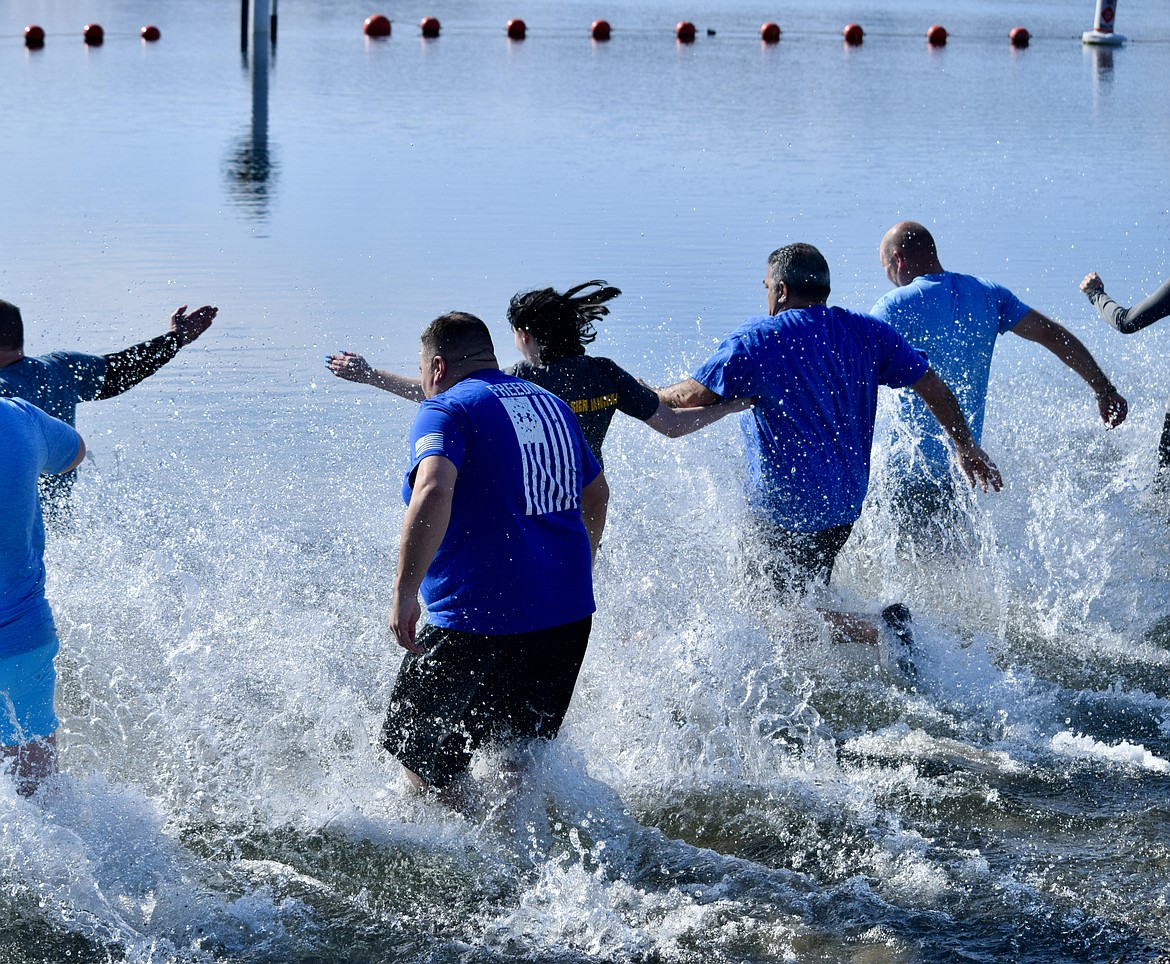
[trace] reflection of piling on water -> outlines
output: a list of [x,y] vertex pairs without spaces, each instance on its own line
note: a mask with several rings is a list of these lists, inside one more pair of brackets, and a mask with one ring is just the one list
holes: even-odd
[[1096,76],[1100,79],[1111,79],[1114,65],[1113,51],[1112,47],[1099,45],[1091,47],[1095,68]]
[[250,133],[238,141],[236,147],[228,157],[226,169],[230,197],[247,213],[262,219],[267,217],[276,167],[268,142],[268,95],[270,64],[270,41],[267,31],[263,26],[267,17],[266,0],[255,0],[254,9],[260,16],[253,21],[263,29],[254,33],[250,61],[245,54],[245,65],[249,67],[252,92],[252,110]]

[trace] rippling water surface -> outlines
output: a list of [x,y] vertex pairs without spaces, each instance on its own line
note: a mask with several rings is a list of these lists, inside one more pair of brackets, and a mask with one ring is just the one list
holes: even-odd
[[[1117,52],[1081,48],[1090,3],[837,4],[783,11],[713,0],[688,10],[654,2],[469,4],[393,9],[389,41],[364,39],[365,4],[284,0],[267,70],[239,51],[239,6],[219,0],[162,6],[135,0],[39,0],[0,9],[0,167],[5,179],[0,295],[23,307],[30,350],[111,351],[160,332],[176,305],[219,304],[216,326],[147,384],[78,415],[91,452],[78,493],[77,527],[49,545],[50,591],[59,626],[62,777],[33,803],[0,784],[0,958],[6,961],[319,962],[1159,961],[1170,953],[1170,697],[1169,498],[1151,483],[1166,394],[1169,327],[1123,338],[1100,323],[1075,285],[1092,268],[1127,302],[1170,275],[1166,159],[1170,154],[1170,5],[1121,1],[1117,27],[1132,40]],[[561,739],[535,759],[523,788],[496,784],[485,759],[482,817],[458,818],[410,795],[375,742],[400,654],[386,630],[411,405],[331,378],[321,357],[342,346],[411,371],[423,322],[452,307],[481,313],[512,361],[502,310],[514,290],[604,278],[626,291],[594,347],[656,384],[682,377],[759,302],[766,253],[789,240],[813,241],[830,257],[835,302],[865,309],[887,288],[875,252],[883,230],[905,216],[933,226],[946,267],[990,275],[1077,332],[1131,400],[1130,421],[1106,434],[1083,385],[1035,346],[1007,337],[998,351],[984,442],[1009,481],[1003,494],[975,499],[976,537],[967,555],[941,559],[907,551],[888,524],[884,445],[877,448],[872,495],[833,580],[841,605],[872,613],[894,598],[911,603],[924,649],[920,686],[909,690],[860,648],[833,646],[810,613],[785,609],[737,566],[740,442],[732,422],[672,443],[625,419],[606,444],[613,503],[597,575],[599,608],[589,655]],[[47,30],[45,49],[26,52],[19,34],[33,21]],[[672,27],[686,17],[700,28],[695,45],[676,45]],[[588,23],[603,15],[614,25],[608,45],[589,40]],[[946,49],[928,49],[924,30],[937,21],[951,32]],[[844,47],[839,31],[852,20],[867,30],[861,48]],[[86,49],[80,27],[103,23],[105,45]],[[442,19],[438,41],[418,36],[422,15]],[[781,43],[760,45],[762,21],[781,23]],[[1027,51],[1006,43],[1017,23],[1033,32]],[[504,22],[526,19],[527,40],[508,42]],[[147,21],[163,30],[157,45],[137,39]]]

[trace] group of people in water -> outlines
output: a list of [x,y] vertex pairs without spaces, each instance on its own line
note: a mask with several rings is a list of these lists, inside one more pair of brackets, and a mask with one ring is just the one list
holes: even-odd
[[[389,626],[405,652],[391,694],[381,740],[414,785],[457,807],[466,806],[471,758],[484,745],[522,747],[557,736],[587,648],[594,610],[593,564],[604,530],[609,495],[601,449],[616,410],[672,438],[696,431],[729,414],[741,412],[750,536],[742,543],[746,562],[764,572],[786,598],[826,583],[858,517],[868,488],[880,385],[898,390],[903,417],[917,444],[896,463],[895,512],[907,528],[954,515],[961,504],[960,476],[985,491],[1002,487],[1000,472],[980,446],[992,356],[998,337],[1011,331],[1046,348],[1087,383],[1106,428],[1125,421],[1128,403],[1076,335],[989,280],[943,270],[932,235],[922,224],[906,221],[894,225],[881,240],[879,258],[894,288],[866,313],[829,306],[830,268],[816,247],[796,242],[771,252],[766,267],[767,313],[740,324],[690,377],[668,387],[652,389],[611,360],[586,353],[618,289],[594,280],[562,292],[547,287],[515,295],[506,314],[521,362],[501,372],[489,329],[474,315],[454,311],[434,319],[421,334],[419,377],[377,369],[351,351],[329,355],[325,364],[339,378],[375,386],[417,403],[403,488],[405,506]],[[59,645],[44,592],[44,535],[37,475],[72,471],[85,453],[73,426],[76,402],[116,395],[158,369],[211,325],[217,309],[178,310],[161,338],[106,357],[63,352],[25,358],[19,309],[0,301],[0,397],[0,525],[0,744],[23,794],[56,768],[53,659]],[[897,601],[874,616],[821,610],[834,635],[877,645],[888,667],[912,681],[916,671],[912,613]],[[1135,332],[1170,314],[1170,283],[1128,311],[1111,300],[1093,273],[1081,285],[1106,320],[1121,332]],[[1170,407],[1158,456],[1161,470],[1170,469]],[[68,493],[59,488],[43,490],[46,507],[57,510]]]

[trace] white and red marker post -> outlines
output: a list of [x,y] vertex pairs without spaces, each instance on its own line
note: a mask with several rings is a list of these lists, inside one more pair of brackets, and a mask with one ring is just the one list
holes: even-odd
[[1119,46],[1125,43],[1127,37],[1114,33],[1114,24],[1117,0],[1097,0],[1093,31],[1083,32],[1082,39],[1084,44],[1111,46]]

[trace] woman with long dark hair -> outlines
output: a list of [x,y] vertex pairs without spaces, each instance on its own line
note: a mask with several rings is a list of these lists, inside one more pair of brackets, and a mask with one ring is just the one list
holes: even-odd
[[[516,294],[510,302],[507,314],[516,346],[525,360],[511,367],[508,372],[540,385],[567,402],[577,416],[588,444],[600,462],[602,445],[616,410],[641,420],[665,436],[678,437],[697,430],[732,412],[743,411],[751,403],[740,400],[699,408],[673,409],[659,401],[658,394],[608,358],[588,355],[585,348],[596,339],[596,321],[610,312],[607,303],[622,292],[600,280],[593,280],[561,292],[549,287]],[[373,368],[361,355],[341,351],[326,358],[327,366],[337,377],[374,386],[409,400],[423,400],[420,379]]]

